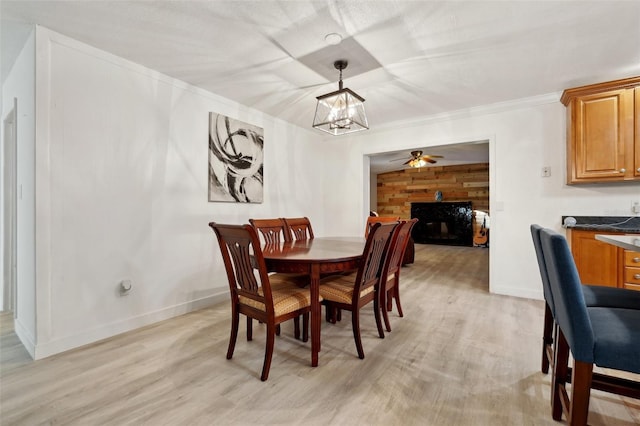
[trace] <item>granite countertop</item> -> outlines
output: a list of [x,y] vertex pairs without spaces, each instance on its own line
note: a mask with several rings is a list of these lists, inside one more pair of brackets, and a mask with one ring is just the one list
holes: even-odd
[[[628,217],[622,216],[573,216],[576,220],[576,225],[569,228],[581,230],[629,233],[640,233],[640,216],[632,216]],[[562,223],[564,224],[565,218],[570,216],[562,216]]]

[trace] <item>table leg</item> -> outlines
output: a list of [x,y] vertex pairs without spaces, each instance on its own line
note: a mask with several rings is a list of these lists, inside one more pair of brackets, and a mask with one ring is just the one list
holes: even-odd
[[312,264],[311,268],[310,281],[311,303],[311,342],[312,362],[312,366],[315,367],[318,365],[318,354],[320,350],[321,317],[321,307],[319,299],[320,268],[319,264]]

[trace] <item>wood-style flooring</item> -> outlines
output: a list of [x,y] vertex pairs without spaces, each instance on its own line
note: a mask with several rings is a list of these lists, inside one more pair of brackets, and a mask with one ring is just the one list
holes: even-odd
[[[550,411],[550,377],[540,372],[543,302],[488,294],[488,250],[479,248],[416,245],[416,263],[402,269],[401,284],[404,318],[391,314],[393,331],[378,339],[371,306],[362,311],[361,326],[366,359],[357,359],[348,311],[337,325],[322,323],[322,349],[318,368],[310,368],[310,343],[294,340],[292,324],[285,324],[276,344],[268,382],[259,381],[264,351],[264,326],[254,323],[254,340],[247,343],[243,321],[233,360],[225,360],[230,326],[228,303],[220,304],[36,362],[32,361],[9,326],[9,316],[2,318],[0,373],[0,425],[286,425],[554,425]],[[589,418],[590,425],[640,425],[640,401],[593,390]]]

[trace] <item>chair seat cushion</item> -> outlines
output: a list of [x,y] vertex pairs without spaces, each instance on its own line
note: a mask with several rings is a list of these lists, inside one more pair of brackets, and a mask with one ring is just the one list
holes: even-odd
[[[353,299],[354,286],[357,272],[345,275],[334,275],[323,278],[320,282],[320,294],[323,299],[330,301],[347,304],[352,304]],[[361,292],[361,297],[374,291],[374,287],[370,286]]]
[[[272,292],[274,308],[274,312],[276,317],[305,308],[310,307],[311,301],[311,296],[308,288],[299,288],[293,283],[286,284],[286,283],[272,285]],[[240,303],[262,311],[266,311],[265,305],[258,301],[240,295],[239,298]],[[262,288],[260,288],[258,293],[262,294]]]
[[597,307],[589,307],[588,311],[594,334],[594,361],[597,366],[636,373],[640,373],[640,310]]
[[582,286],[585,302],[588,307],[610,307],[630,309],[640,309],[640,292],[638,291],[613,287],[584,285]]

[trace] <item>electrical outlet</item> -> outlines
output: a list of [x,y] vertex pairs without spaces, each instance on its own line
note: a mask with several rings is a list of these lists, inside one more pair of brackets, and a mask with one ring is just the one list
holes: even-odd
[[119,284],[119,289],[120,295],[128,295],[132,288],[132,281],[128,279],[124,279],[126,280],[122,280]]
[[633,202],[632,203],[632,212],[636,214],[640,214],[640,203],[639,201],[635,201]]
[[542,167],[541,176],[544,177],[550,177],[551,175],[551,167],[549,166],[544,166],[546,167]]

